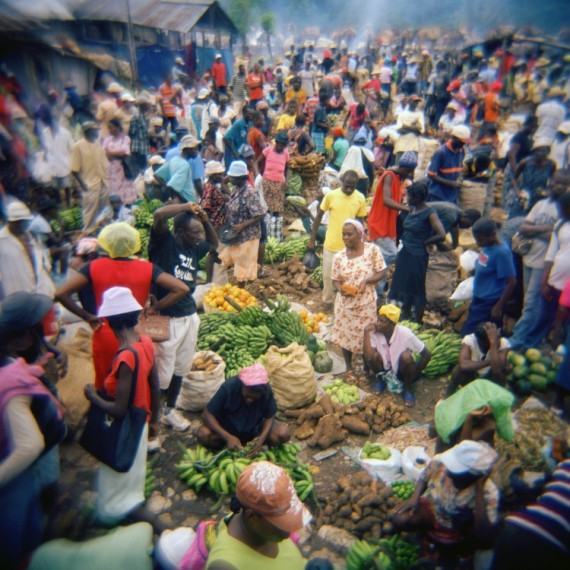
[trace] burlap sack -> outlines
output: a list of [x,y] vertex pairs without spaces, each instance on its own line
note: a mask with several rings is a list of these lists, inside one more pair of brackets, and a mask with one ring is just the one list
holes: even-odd
[[483,215],[485,209],[487,198],[488,186],[487,182],[475,182],[471,180],[463,180],[460,192],[458,205],[462,210],[471,209],[477,210]]
[[194,359],[201,358],[205,360],[210,359],[219,364],[216,368],[209,372],[197,370],[191,370],[183,380],[181,390],[177,402],[177,407],[186,411],[197,412],[204,410],[211,399],[225,380],[225,372],[226,364],[220,356],[210,351],[202,351],[195,354]]
[[459,263],[459,259],[454,252],[437,252],[429,255],[429,260],[426,278],[426,294],[428,302],[434,302],[441,299],[447,300],[453,294],[455,283],[457,279]]
[[266,355],[266,367],[277,405],[279,409],[300,408],[313,402],[317,395],[317,386],[314,375],[314,370],[305,348],[297,343],[293,343],[287,347],[281,349],[272,345]]

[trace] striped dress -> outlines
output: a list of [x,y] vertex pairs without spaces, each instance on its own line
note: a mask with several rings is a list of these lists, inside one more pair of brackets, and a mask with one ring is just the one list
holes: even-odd
[[566,553],[570,553],[570,458],[559,464],[553,475],[551,482],[546,486],[543,494],[539,497],[537,502],[530,505],[521,511],[506,518],[507,522],[531,532],[559,548]]

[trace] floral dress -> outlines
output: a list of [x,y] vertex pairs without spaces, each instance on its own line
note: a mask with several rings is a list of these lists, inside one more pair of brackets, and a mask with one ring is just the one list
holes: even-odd
[[[132,181],[126,179],[123,166],[123,161],[119,158],[109,158],[109,195],[120,195],[124,204],[128,205],[134,203],[137,199],[137,194]],[[107,153],[124,152],[127,157],[130,155],[130,139],[126,134],[122,134],[117,137],[109,136],[105,137],[102,144],[103,150]]]
[[[376,303],[377,297],[374,285],[367,284],[362,292],[353,297],[344,296],[338,292],[335,303],[335,318],[332,330],[332,342],[353,353],[362,353],[364,329],[368,325],[376,322]],[[334,258],[332,272],[332,279],[348,284],[358,286],[361,281],[386,268],[385,262],[380,250],[375,244],[365,243],[363,255],[352,259],[347,258],[346,248],[337,253]]]

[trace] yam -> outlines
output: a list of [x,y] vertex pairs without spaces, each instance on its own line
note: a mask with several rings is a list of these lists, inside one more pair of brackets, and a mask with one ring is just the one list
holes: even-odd
[[347,504],[343,506],[337,511],[337,517],[342,518],[350,516],[352,512],[352,507],[349,505],[351,504]]
[[322,418],[325,414],[323,407],[318,403],[316,403],[311,406],[305,410],[305,417],[308,419],[318,419]]
[[339,507],[346,505],[350,500],[350,495],[347,491],[343,491],[337,498],[336,501],[336,505]]
[[218,365],[215,363],[213,362],[209,364],[205,369],[206,372],[210,372],[216,369]]
[[372,479],[369,474],[364,471],[359,471],[353,475],[351,481],[352,486],[364,486],[362,485],[368,486],[372,483]]
[[346,475],[340,479],[337,483],[337,485],[340,491],[346,491],[350,489],[351,489],[353,483],[351,477],[347,475]]
[[334,409],[332,400],[328,394],[324,394],[319,400],[318,403],[322,408],[324,412],[325,415],[334,413]]
[[353,489],[350,495],[350,502],[354,505],[356,505],[361,498],[366,494],[368,490],[365,488],[359,487],[361,488],[357,488]]
[[323,513],[325,516],[329,516],[333,514],[334,514],[334,508],[332,504],[330,502],[325,508]]
[[314,435],[315,431],[314,422],[308,419],[294,431],[294,436],[300,440],[304,440]]
[[346,416],[341,419],[342,426],[352,433],[359,435],[370,435],[370,428],[368,424],[362,421],[358,418],[353,416]]
[[286,409],[282,412],[286,417],[293,418],[298,418],[304,413],[304,409]]
[[382,532],[380,523],[376,523],[374,524],[373,524],[370,530],[370,540],[375,541],[379,540],[382,536]]
[[381,497],[374,493],[367,493],[358,500],[357,504],[362,508],[372,506],[378,506],[382,504],[382,500]]

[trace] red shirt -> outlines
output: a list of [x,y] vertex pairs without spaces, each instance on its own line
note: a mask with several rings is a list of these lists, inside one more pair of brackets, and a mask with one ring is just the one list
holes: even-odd
[[391,176],[391,197],[396,203],[401,203],[402,199],[402,186],[400,177],[391,170],[387,170],[381,176],[378,182],[368,219],[368,225],[370,240],[373,241],[379,238],[388,238],[396,239],[396,222],[399,211],[384,206],[384,199],[383,192],[384,182],[387,176]]
[[211,74],[214,81],[214,85],[217,87],[227,87],[227,72],[226,65],[221,61],[216,62],[212,65]]
[[[138,356],[138,374],[136,380],[136,385],[133,402],[135,407],[143,409],[147,411],[147,423],[150,419],[151,405],[151,399],[149,378],[154,362],[154,346],[150,338],[145,336],[140,336],[140,342],[135,343],[129,347],[136,351]],[[129,350],[122,350],[114,359],[110,373],[105,379],[104,384],[105,392],[112,398],[116,398],[118,382],[118,373],[120,365],[124,363],[133,373],[135,368],[135,355]]]
[[264,95],[263,90],[263,78],[262,74],[258,74],[251,72],[247,77],[246,84],[249,90],[249,96],[250,100],[262,99]]
[[365,109],[363,114],[357,114],[357,109],[358,103],[352,103],[349,108],[349,125],[352,130],[357,130],[361,128],[364,122],[365,118],[369,117],[369,112]]
[[381,87],[379,79],[375,75],[372,79],[362,86],[362,89],[370,89],[374,90],[374,92],[378,94],[380,91]]
[[176,117],[176,107],[171,101],[171,100],[176,92],[176,88],[173,86],[165,83],[160,86],[159,91],[159,96],[161,103],[164,117]]
[[304,108],[304,113],[307,117],[307,122],[312,123],[313,122],[316,109],[319,104],[319,100],[318,96],[314,96],[306,100]]
[[253,127],[249,130],[248,137],[248,143],[252,148],[255,154],[256,160],[261,154],[263,149],[261,147],[259,143],[259,137],[262,137],[262,141],[266,141],[265,136],[262,131],[255,127]]

